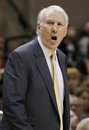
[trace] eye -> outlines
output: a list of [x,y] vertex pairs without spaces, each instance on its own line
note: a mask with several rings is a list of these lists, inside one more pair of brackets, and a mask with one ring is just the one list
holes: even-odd
[[55,23],[51,21],[48,21],[47,24],[52,25]]
[[61,23],[56,24],[59,26],[63,26],[63,24]]

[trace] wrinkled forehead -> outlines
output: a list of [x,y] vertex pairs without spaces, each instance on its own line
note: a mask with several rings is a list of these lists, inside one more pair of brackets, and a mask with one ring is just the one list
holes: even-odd
[[43,20],[41,21],[53,20],[57,20],[59,22],[64,22],[62,23],[66,24],[66,19],[64,13],[61,11],[53,9],[54,10],[51,9],[46,10],[43,14],[41,19]]
[[65,17],[62,11],[57,10],[53,9],[49,9],[45,11],[43,15],[44,15],[44,18],[50,18],[51,17],[52,18],[57,17],[61,17],[59,16]]
[[60,22],[61,21],[66,22],[64,15],[62,12],[54,11],[56,12],[51,12],[46,15],[46,19],[58,20]]

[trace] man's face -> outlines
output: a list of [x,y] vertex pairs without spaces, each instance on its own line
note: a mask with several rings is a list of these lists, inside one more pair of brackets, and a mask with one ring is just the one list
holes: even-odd
[[39,34],[42,41],[45,46],[51,50],[54,51],[61,42],[62,40],[65,36],[67,31],[66,22],[65,18],[63,14],[57,11],[55,12],[50,11],[52,12],[48,12],[48,13],[39,25],[38,24],[37,30],[38,34]]

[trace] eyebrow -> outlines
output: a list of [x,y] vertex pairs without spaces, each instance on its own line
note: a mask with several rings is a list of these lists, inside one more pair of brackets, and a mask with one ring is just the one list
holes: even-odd
[[[47,22],[55,22],[55,20],[53,20],[47,19]],[[61,21],[57,21],[57,23],[63,24],[63,22]]]

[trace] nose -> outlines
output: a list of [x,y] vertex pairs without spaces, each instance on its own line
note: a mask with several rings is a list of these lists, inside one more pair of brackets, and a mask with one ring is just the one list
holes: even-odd
[[57,31],[57,24],[55,23],[52,28],[52,32],[56,33]]

